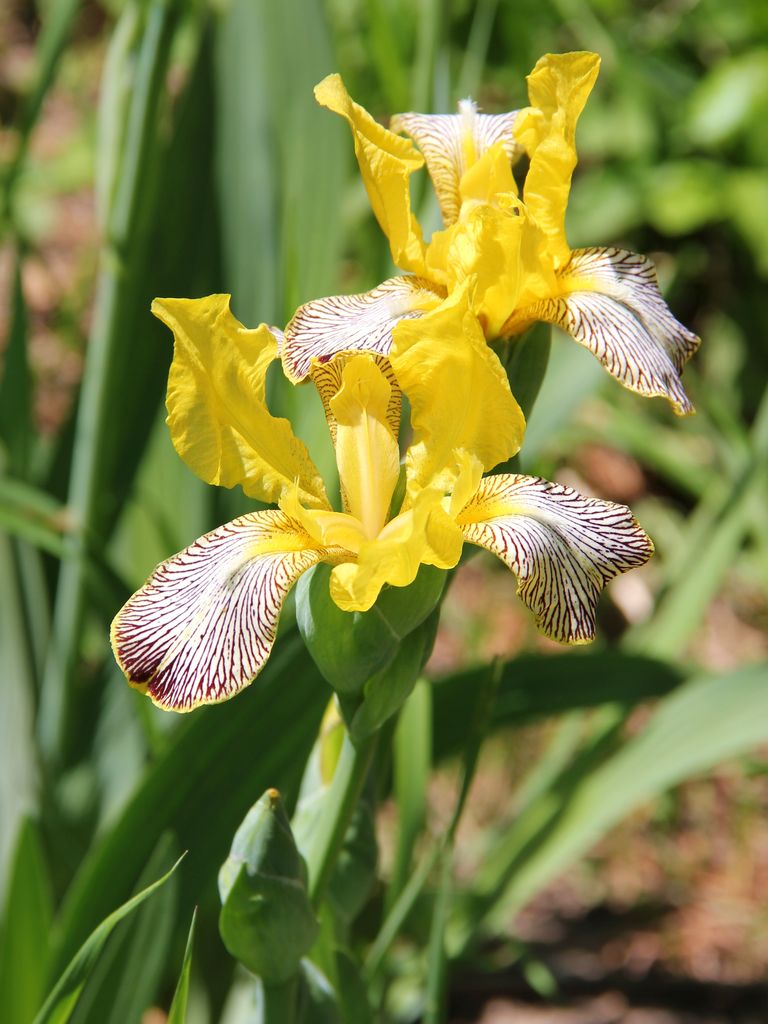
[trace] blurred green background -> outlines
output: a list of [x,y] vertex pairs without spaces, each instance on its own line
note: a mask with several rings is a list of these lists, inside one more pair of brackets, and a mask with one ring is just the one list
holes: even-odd
[[[630,505],[655,541],[658,555],[647,569],[617,581],[601,610],[600,640],[590,651],[563,655],[537,640],[504,572],[482,558],[463,569],[446,604],[431,675],[452,677],[436,690],[416,779],[434,782],[413,813],[418,828],[441,821],[467,706],[478,685],[474,667],[499,654],[508,665],[469,827],[456,861],[475,904],[456,927],[450,1019],[474,1020],[483,998],[458,1005],[474,974],[516,967],[540,995],[557,991],[557,973],[532,943],[483,944],[513,930],[514,914],[626,813],[661,792],[667,796],[591,856],[602,885],[583,866],[573,885],[578,908],[624,899],[689,901],[715,870],[707,855],[685,857],[676,839],[706,835],[714,818],[728,839],[721,856],[741,866],[724,891],[740,907],[709,983],[761,984],[768,922],[751,918],[768,865],[765,828],[768,654],[768,302],[768,8],[764,3],[456,0],[234,0],[230,2],[7,0],[0,12],[0,309],[4,326],[0,400],[0,879],[6,879],[0,968],[2,1020],[29,1020],[71,955],[104,915],[189,849],[174,880],[109,942],[71,1020],[133,1022],[152,1003],[167,1007],[181,964],[192,905],[201,904],[189,1021],[221,1020],[233,969],[216,935],[214,873],[246,808],[270,784],[293,797],[329,692],[301,648],[287,608],[279,651],[257,685],[234,704],[182,718],[157,712],[126,687],[108,652],[108,625],[118,606],[160,560],[251,505],[241,494],[205,487],[176,458],[164,427],[163,394],[171,350],[168,334],[148,313],[152,297],[232,292],[234,313],[246,324],[284,324],[298,304],[316,296],[369,289],[394,271],[357,174],[347,128],[313,102],[312,85],[339,70],[353,96],[380,120],[405,109],[448,113],[468,93],[489,113],[526,105],[525,76],[543,52],[590,48],[602,54],[602,72],[578,129],[579,162],[567,219],[571,245],[618,245],[652,255],[673,313],[704,339],[684,378],[699,415],[678,421],[665,406],[621,391],[586,352],[558,338],[522,453],[523,470],[562,480]],[[391,1019],[418,1020],[423,926],[415,911],[410,936],[380,984]],[[292,419],[327,475],[333,469],[319,402],[274,376],[272,406]],[[535,802],[567,778],[587,820],[541,831]],[[677,898],[660,882],[613,882],[617,863],[637,856],[641,855],[677,878]],[[380,815],[400,814],[394,877],[423,853],[403,837],[404,799],[394,747],[394,797]],[[656,963],[693,978],[694,952],[667,951],[657,929]],[[668,787],[737,755],[713,782],[671,793]],[[426,230],[438,226],[436,206],[423,180],[414,195]],[[375,897],[359,942],[376,935]],[[542,772],[516,785],[527,764],[538,759]]]

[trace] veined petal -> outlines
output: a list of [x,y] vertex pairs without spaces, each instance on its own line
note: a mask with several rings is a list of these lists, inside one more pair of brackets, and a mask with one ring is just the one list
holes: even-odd
[[549,54],[540,59],[527,79],[531,106],[521,111],[515,125],[515,135],[531,159],[524,187],[525,204],[532,218],[548,237],[550,253],[557,268],[568,260],[570,252],[565,235],[565,214],[571,183],[571,177],[577,161],[575,142],[576,124],[599,72],[600,59],[596,54],[584,52]]
[[678,414],[690,413],[694,409],[682,386],[680,375],[687,361],[700,345],[700,339],[676,320],[661,296],[654,267],[649,258],[623,250],[592,248],[574,251],[571,259],[558,274],[558,285],[562,292],[558,297],[542,300],[518,312],[504,328],[504,333],[511,333],[534,319],[555,323],[596,355],[605,368],[625,387],[644,396],[662,396],[670,401]]
[[[346,352],[335,356],[326,362],[313,361],[311,369],[311,379],[317,389],[323,405],[332,439],[335,446],[337,434],[337,421],[331,406],[331,401],[341,388],[344,369],[350,359],[355,357],[355,352]],[[393,436],[397,438],[399,433],[402,401],[401,392],[389,359],[385,356],[374,353],[368,356],[386,380],[390,387],[389,397],[386,412],[386,420]]]
[[510,390],[506,374],[497,356],[487,344],[479,323],[470,308],[469,289],[471,282],[467,281],[436,310],[426,315],[417,323],[403,321],[396,327],[390,358],[399,383],[410,402],[414,438],[406,457],[409,499],[418,489],[431,484],[450,488],[458,471],[456,449],[462,449],[476,457],[487,471],[519,451],[525,428],[524,416]]
[[462,532],[442,509],[442,494],[438,489],[421,490],[412,506],[387,524],[376,539],[368,541],[361,546],[355,562],[349,561],[336,565],[331,574],[330,589],[331,597],[343,611],[365,611],[372,607],[384,585],[406,586],[413,582],[422,563],[449,569],[458,563],[463,543]]
[[496,143],[501,143],[510,164],[521,154],[522,148],[515,138],[513,130],[518,111],[495,115],[479,114],[475,103],[469,99],[460,101],[458,114],[449,115],[429,115],[414,113],[396,114],[389,123],[392,132],[404,132],[415,142],[424,155],[440,206],[445,226],[451,226],[458,217],[460,205],[459,184],[464,173]]
[[355,152],[365,187],[374,213],[389,241],[393,260],[397,266],[415,273],[422,272],[424,245],[420,228],[411,210],[409,184],[410,174],[423,166],[424,160],[411,143],[380,125],[366,110],[351,99],[340,76],[333,73],[319,83],[314,90],[318,103],[345,118],[352,130]]
[[401,320],[419,317],[442,302],[445,293],[425,279],[408,274],[387,280],[369,292],[336,296],[310,301],[299,308],[286,328],[282,353],[283,365],[287,376],[294,382],[302,381],[309,373],[313,361],[325,362],[341,352],[364,351],[388,354],[391,344],[393,327]]
[[466,539],[493,552],[514,572],[518,580],[518,595],[534,614],[537,627],[550,638],[567,643],[586,643],[594,637],[596,603],[605,584],[618,574],[643,564],[653,552],[652,543],[625,506],[583,496],[574,489],[533,477],[505,474],[484,478],[475,496],[457,518]]
[[116,658],[131,685],[148,694],[159,707],[187,712],[200,704],[222,702],[240,691],[259,673],[270,653],[275,639],[278,617],[286,594],[302,572],[333,554],[316,545],[298,524],[279,511],[271,510],[247,514],[201,537],[189,547],[158,566],[144,586],[131,597],[112,622],[111,639]]
[[195,473],[208,483],[229,487],[240,484],[247,495],[268,502],[276,502],[282,493],[298,481],[302,502],[315,507],[329,507],[323,482],[303,442],[296,438],[287,419],[272,417],[266,406],[265,381],[268,367],[277,356],[277,340],[265,324],[254,330],[245,329],[230,312],[228,295],[214,295],[201,299],[155,299],[151,311],[173,331],[175,342],[167,394],[168,424],[175,449]]

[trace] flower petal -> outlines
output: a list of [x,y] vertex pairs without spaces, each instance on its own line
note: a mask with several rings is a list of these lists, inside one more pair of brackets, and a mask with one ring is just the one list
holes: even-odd
[[479,114],[472,100],[462,100],[459,104],[459,113],[450,115],[427,115],[410,112],[396,115],[389,121],[392,132],[404,132],[416,143],[423,154],[438,198],[445,225],[450,226],[458,217],[460,206],[459,184],[464,173],[497,142],[501,142],[510,164],[523,152],[512,131],[518,111],[494,115]]
[[445,295],[427,280],[409,274],[387,280],[369,292],[329,297],[311,301],[300,307],[286,327],[282,353],[284,372],[294,383],[303,380],[309,374],[313,360],[324,362],[341,352],[366,351],[387,355],[391,345],[393,327],[402,319],[417,318],[440,303]]
[[524,187],[524,200],[531,217],[549,238],[549,250],[556,267],[566,262],[570,254],[565,235],[565,214],[571,183],[571,177],[577,161],[575,142],[576,124],[599,72],[600,59],[596,54],[584,52],[549,54],[540,59],[527,79],[531,107],[521,111],[515,126],[515,135],[531,159]]
[[525,428],[524,416],[510,390],[506,374],[497,356],[487,344],[481,328],[470,307],[469,295],[470,281],[466,281],[440,307],[417,322],[403,321],[396,327],[390,358],[400,386],[410,402],[414,439],[406,455],[409,497],[426,485],[451,486],[459,470],[456,451],[462,449],[478,458],[486,471],[519,451]]
[[699,346],[701,340],[676,320],[661,296],[653,263],[646,257],[623,250],[592,248],[574,251],[571,259],[558,274],[558,283],[564,293],[560,297],[542,300],[516,314],[504,329],[536,320],[555,323],[596,355],[605,368],[628,389],[645,396],[664,396],[671,402],[678,414],[690,413],[694,409],[682,386],[680,375],[687,361]]
[[461,531],[442,508],[442,494],[439,490],[431,489],[419,492],[412,507],[388,523],[377,538],[363,543],[358,551],[356,562],[346,561],[335,566],[331,574],[330,589],[331,597],[343,611],[365,611],[372,607],[384,585],[406,586],[413,582],[422,563],[450,569],[458,563],[464,541]]
[[169,430],[176,450],[193,471],[208,483],[229,487],[241,484],[246,494],[267,502],[274,502],[298,480],[302,502],[314,507],[329,507],[323,482],[304,444],[294,436],[289,420],[272,416],[266,407],[265,384],[267,370],[277,355],[277,340],[266,325],[248,331],[231,314],[228,295],[214,295],[199,299],[155,299],[151,310],[174,332],[174,356],[169,375],[167,401]]
[[275,638],[278,618],[286,594],[303,571],[333,554],[317,546],[297,524],[279,511],[270,510],[245,515],[203,536],[186,549],[160,565],[145,584],[120,611],[112,623],[111,638],[116,658],[131,685],[147,693],[158,706],[186,712],[201,704],[222,702],[240,691],[259,673],[270,653]]
[[652,543],[625,506],[584,496],[573,489],[535,477],[505,474],[484,478],[475,496],[457,517],[466,539],[495,553],[518,577],[518,595],[534,614],[537,627],[550,638],[567,643],[584,643],[594,638],[597,597],[607,582],[618,574],[643,564],[653,552]]
[[356,155],[363,180],[374,213],[389,242],[393,260],[402,269],[418,273],[422,271],[424,245],[420,228],[411,210],[409,180],[411,173],[423,166],[424,160],[411,143],[383,127],[362,107],[352,100],[339,74],[331,74],[315,87],[315,97],[320,104],[345,118],[352,131]]
[[[353,351],[334,356],[327,362],[312,361],[311,378],[322,401],[334,446],[336,442],[338,424],[330,403],[342,386],[343,372],[346,365],[356,355]],[[385,418],[393,436],[397,438],[399,434],[402,400],[401,392],[389,359],[385,356],[373,353],[368,355],[390,386],[389,398]]]

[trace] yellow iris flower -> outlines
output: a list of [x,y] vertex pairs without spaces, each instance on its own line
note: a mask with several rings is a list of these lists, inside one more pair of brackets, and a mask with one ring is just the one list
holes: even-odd
[[[352,351],[311,363],[310,373],[324,404],[338,464],[343,511],[333,510],[317,469],[287,421],[270,415],[264,394],[267,369],[280,353],[281,338],[265,325],[249,331],[233,317],[226,294],[195,300],[157,299],[152,311],[173,330],[175,342],[167,396],[168,424],[176,451],[204,481],[229,487],[239,483],[247,494],[278,507],[244,515],[202,537],[158,567],[115,617],[111,634],[115,655],[129,682],[162,707],[182,711],[229,698],[256,677],[271,652],[283,599],[301,574],[321,561],[331,564],[330,595],[340,608],[349,612],[371,609],[383,586],[408,586],[423,563],[447,569],[457,565],[465,540],[494,552],[518,577],[518,591],[544,633],[563,642],[582,643],[593,637],[596,600],[607,580],[644,562],[653,550],[650,541],[624,506],[586,497],[569,488],[532,477],[510,474],[482,475],[519,450],[525,424],[497,356],[487,345],[472,308],[467,284],[419,322],[403,322],[387,356]],[[400,507],[392,507],[400,470],[398,440],[403,392],[410,404],[412,440],[405,454],[405,493]]]
[[[284,365],[295,382],[307,377],[312,359],[350,348],[387,353],[403,319],[420,317],[440,306],[457,289],[469,283],[471,309],[489,342],[516,335],[538,320],[556,324],[597,356],[605,368],[626,387],[645,396],[665,396],[679,414],[693,411],[679,376],[700,340],[674,318],[660,294],[653,265],[646,257],[614,248],[569,249],[565,233],[565,214],[576,157],[575,126],[598,74],[600,60],[595,54],[581,52],[543,56],[528,78],[530,107],[500,115],[484,115],[469,100],[461,101],[457,115],[396,114],[388,131],[350,98],[339,75],[330,75],[315,88],[318,102],[348,120],[360,169],[375,215],[388,238],[394,263],[408,273],[388,280],[369,293],[316,300],[300,308],[286,330]],[[410,205],[409,177],[426,162],[446,225],[426,243]],[[521,196],[512,172],[512,164],[524,153],[530,160]]]

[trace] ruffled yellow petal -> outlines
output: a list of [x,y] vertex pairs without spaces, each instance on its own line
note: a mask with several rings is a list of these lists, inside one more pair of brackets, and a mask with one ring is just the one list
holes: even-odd
[[617,249],[590,248],[574,251],[571,258],[558,274],[555,294],[518,310],[504,328],[504,333],[516,333],[535,320],[555,323],[596,356],[610,374],[630,390],[647,397],[660,396],[668,399],[678,414],[688,414],[694,409],[682,386],[680,375],[687,361],[700,345],[700,339],[676,320],[661,296],[653,263],[645,256]]
[[284,369],[290,380],[297,382],[306,378],[313,363],[326,362],[342,352],[361,351],[388,354],[391,343],[391,330],[402,318],[414,318],[437,306],[445,296],[444,290],[424,279],[409,275],[402,275],[385,281],[369,292],[351,295],[342,295],[313,300],[300,307],[286,327],[285,338],[281,351]]
[[517,111],[495,115],[480,114],[472,100],[462,100],[459,104],[459,113],[451,115],[427,115],[415,113],[398,114],[391,119],[390,127],[393,132],[404,132],[414,140],[424,155],[440,206],[445,225],[449,226],[457,220],[461,203],[459,186],[463,176],[492,146],[499,145],[503,150],[507,168],[523,151],[512,132]]
[[424,490],[418,494],[412,507],[387,524],[376,539],[365,542],[360,548],[356,562],[345,562],[336,566],[331,573],[330,596],[343,611],[365,611],[372,607],[384,585],[406,586],[413,582],[422,563],[449,569],[458,563],[463,543],[462,531],[446,514],[441,504],[443,494],[436,490]]
[[501,474],[484,479],[475,495],[458,516],[466,540],[494,552],[518,577],[518,595],[534,614],[538,628],[550,638],[567,643],[585,643],[594,637],[596,603],[605,584],[618,574],[645,563],[653,551],[652,543],[625,506],[584,496],[570,488],[534,477]]
[[520,256],[524,215],[518,200],[510,192],[497,196],[494,205],[479,203],[450,228],[433,236],[428,252],[429,272],[444,284],[450,294],[468,281],[474,282],[471,292],[471,307],[488,339],[496,339],[515,307],[523,276]]
[[342,491],[347,511],[362,523],[366,536],[371,539],[377,537],[385,523],[400,469],[398,441],[387,421],[392,388],[370,355],[355,355],[347,361],[343,369],[341,387],[329,403],[336,425],[336,455]]
[[524,147],[531,161],[524,185],[524,200],[531,217],[548,237],[550,255],[557,267],[567,262],[570,253],[565,234],[565,215],[572,175],[577,159],[575,144],[575,127],[599,72],[600,58],[595,54],[584,52],[549,54],[540,59],[527,79],[531,106],[520,112],[514,128],[515,136]]
[[411,143],[389,131],[373,119],[367,111],[351,99],[339,74],[331,74],[315,87],[315,97],[320,104],[345,118],[352,131],[356,155],[363,180],[374,213],[389,241],[393,260],[397,266],[418,274],[422,272],[424,247],[421,230],[411,210],[409,184],[410,174],[423,166],[424,160]]
[[272,510],[248,514],[206,535],[156,568],[146,584],[131,597],[112,622],[111,639],[116,659],[131,685],[148,694],[159,707],[186,712],[201,704],[221,702],[238,693],[260,672],[274,644],[279,614],[286,594],[301,574],[321,560],[333,558],[282,512]]
[[265,324],[254,330],[245,329],[231,314],[228,295],[214,295],[201,299],[155,299],[152,312],[173,331],[175,342],[167,395],[168,423],[175,449],[193,471],[208,483],[229,487],[240,484],[247,495],[268,502],[274,502],[297,481],[302,502],[313,507],[329,507],[323,482],[303,443],[295,437],[288,420],[271,416],[265,404],[265,381],[268,367],[277,356],[277,341]]
[[524,417],[510,390],[505,372],[495,353],[489,348],[469,302],[468,281],[435,310],[417,322],[402,321],[396,328],[390,358],[399,383],[410,402],[414,439],[407,453],[408,495],[412,499],[417,490],[432,483],[447,490],[453,486],[458,470],[456,450],[461,449],[476,457],[486,471],[516,453],[521,445],[525,427]]

